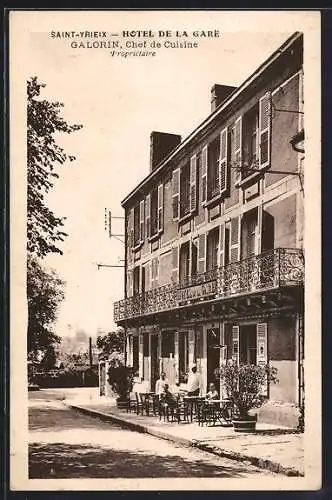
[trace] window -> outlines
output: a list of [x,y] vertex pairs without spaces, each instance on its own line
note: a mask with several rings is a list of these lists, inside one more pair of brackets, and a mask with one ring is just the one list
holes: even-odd
[[181,196],[180,199],[180,218],[181,218],[190,213],[190,164],[188,163],[181,169],[180,176],[180,192]]
[[188,331],[184,331],[186,332],[179,332],[179,373],[180,383],[182,383],[186,382],[185,375],[187,374],[189,367],[189,340]]
[[139,266],[138,266],[134,268],[133,277],[133,291],[134,295],[138,295],[140,292],[140,270]]
[[208,233],[207,242],[207,270],[210,271],[218,267],[218,260],[219,238],[219,228],[215,228]]
[[220,140],[219,136],[211,142],[208,147],[208,199],[212,199],[220,194],[220,184],[219,167],[220,145]]
[[140,206],[139,204],[135,206],[134,211],[134,243],[133,241],[134,247],[138,245],[140,242],[141,241],[140,236]]
[[258,124],[259,118],[259,108],[257,103],[249,112],[244,115],[243,122],[243,166],[248,168],[242,169],[242,178],[244,178],[251,174],[250,168],[258,168],[258,159],[259,144],[258,140],[259,134]]
[[157,234],[158,230],[158,193],[157,189],[156,189],[151,192],[151,212],[150,217],[151,217],[150,221],[151,225],[151,236]]
[[185,281],[188,278],[189,274],[190,259],[189,248],[189,242],[185,242],[187,243],[182,244],[180,248],[180,259],[179,278],[181,283]]
[[147,232],[151,237],[156,235],[163,230],[163,184],[159,184],[157,188],[152,191],[147,200],[147,205],[146,212],[150,206],[150,216],[146,215],[146,220]]

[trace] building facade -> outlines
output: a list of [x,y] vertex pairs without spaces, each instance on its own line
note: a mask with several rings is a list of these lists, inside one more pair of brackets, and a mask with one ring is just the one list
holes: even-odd
[[266,403],[260,410],[260,420],[296,426],[299,407],[303,406],[304,392],[303,366],[304,322],[303,185],[303,36],[296,32],[238,88],[216,84],[211,90],[211,113],[184,141],[178,135],[155,132],[151,133],[150,173],[122,202],[125,213],[125,298],[114,304],[114,320],[127,331],[127,364],[134,367],[140,380],[147,382],[152,389],[162,370],[172,383],[185,381],[191,362],[196,362],[201,376],[201,393],[205,393],[209,382],[214,381],[223,389],[217,370],[227,359],[258,364],[270,363],[278,369],[279,384],[267,385],[264,391]]

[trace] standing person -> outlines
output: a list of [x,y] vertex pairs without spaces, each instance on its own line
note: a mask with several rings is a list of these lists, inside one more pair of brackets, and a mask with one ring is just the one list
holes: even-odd
[[192,364],[190,372],[188,377],[187,388],[187,395],[190,396],[199,396],[200,388],[200,377],[197,371],[197,367],[196,364]]
[[160,377],[157,381],[156,384],[155,388],[155,392],[159,397],[164,391],[165,385],[168,385],[168,381],[166,378],[166,374],[163,372],[161,372]]

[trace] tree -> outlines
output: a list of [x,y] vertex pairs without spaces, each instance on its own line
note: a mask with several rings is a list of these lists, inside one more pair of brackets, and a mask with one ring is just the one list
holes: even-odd
[[38,82],[37,77],[28,79],[27,86],[27,164],[28,190],[27,203],[28,221],[27,225],[28,251],[40,257],[44,257],[48,252],[63,253],[58,244],[68,235],[63,230],[65,218],[58,218],[47,206],[45,202],[45,196],[54,185],[54,179],[59,177],[56,168],[64,164],[67,160],[74,161],[75,157],[67,154],[55,141],[55,134],[59,132],[70,134],[80,129],[82,125],[70,125],[59,115],[64,105],[59,102],[52,102],[40,98],[40,92],[46,85]]
[[58,218],[46,204],[46,194],[53,188],[55,179],[59,177],[56,168],[61,166],[67,161],[74,161],[75,157],[67,154],[55,141],[56,135],[61,132],[69,134],[80,129],[81,125],[69,125],[61,115],[63,104],[59,102],[53,102],[40,98],[41,89],[46,86],[34,77],[27,80],[27,239],[28,260],[27,265],[28,327],[28,351],[33,359],[39,351],[45,352],[60,340],[54,333],[52,328],[56,318],[57,308],[64,297],[63,288],[64,282],[60,280],[53,270],[49,271],[43,267],[40,260],[49,253],[64,254],[58,246],[68,234],[63,231],[65,218]]
[[124,349],[125,332],[122,328],[118,328],[115,332],[108,332],[106,335],[97,337],[96,345],[100,352],[99,356],[102,358],[109,358],[111,354],[115,352],[119,353],[123,353]]
[[28,307],[28,330],[27,335],[28,347],[28,351],[34,358],[38,352],[45,353],[49,347],[60,341],[59,337],[53,332],[53,326],[57,317],[58,306],[64,297],[63,287],[64,283],[57,275],[54,270],[45,270],[37,259],[28,255],[27,289]]
[[47,370],[54,368],[56,364],[57,359],[55,349],[53,345],[50,345],[46,350],[43,358],[40,364],[42,368],[44,368]]

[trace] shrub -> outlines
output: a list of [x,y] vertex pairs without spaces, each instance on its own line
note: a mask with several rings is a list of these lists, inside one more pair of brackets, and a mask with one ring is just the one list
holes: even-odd
[[124,361],[124,357],[123,353],[113,352],[109,359],[110,365],[108,371],[108,382],[112,388],[113,392],[117,394],[119,400],[125,400],[129,397],[129,393],[132,391],[134,374],[132,368],[125,366]]

